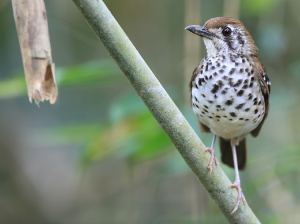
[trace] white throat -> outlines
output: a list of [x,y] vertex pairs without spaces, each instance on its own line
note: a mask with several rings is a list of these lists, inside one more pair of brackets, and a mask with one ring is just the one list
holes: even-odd
[[207,54],[210,56],[214,57],[216,56],[218,52],[213,43],[212,40],[205,38],[203,38],[203,40],[207,50]]

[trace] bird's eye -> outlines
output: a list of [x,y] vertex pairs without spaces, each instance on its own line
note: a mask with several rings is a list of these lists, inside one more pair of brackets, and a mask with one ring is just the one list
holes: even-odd
[[229,27],[225,27],[222,31],[222,34],[225,36],[229,36],[231,33],[231,29]]

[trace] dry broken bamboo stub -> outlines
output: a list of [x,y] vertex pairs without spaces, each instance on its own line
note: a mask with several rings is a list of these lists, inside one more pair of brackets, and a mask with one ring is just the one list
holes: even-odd
[[33,98],[37,104],[42,101],[49,100],[51,104],[55,103],[58,92],[55,77],[55,67],[52,61],[51,49],[48,28],[47,15],[45,5],[43,0],[12,0],[13,10],[21,51],[24,69],[27,88],[29,100],[31,103]]

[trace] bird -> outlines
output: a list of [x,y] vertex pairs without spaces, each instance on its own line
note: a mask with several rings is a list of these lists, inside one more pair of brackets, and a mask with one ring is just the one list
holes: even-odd
[[233,209],[232,214],[238,209],[241,200],[247,207],[247,202],[242,191],[239,170],[244,170],[246,165],[246,136],[250,133],[253,137],[257,137],[268,115],[269,109],[269,99],[271,88],[271,83],[267,75],[266,70],[258,57],[257,48],[251,35],[240,21],[234,18],[226,17],[216,17],[208,20],[203,26],[195,25],[187,26],[185,29],[203,38],[207,54],[195,69],[190,80],[189,87],[191,95],[191,105],[194,113],[197,117],[200,130],[207,133],[214,133],[211,147],[204,149],[211,154],[208,168],[211,174],[214,162],[219,167],[219,162],[215,154],[214,147],[217,136],[219,141],[222,162],[235,169],[235,180],[231,187],[236,189],[238,193],[237,201]]

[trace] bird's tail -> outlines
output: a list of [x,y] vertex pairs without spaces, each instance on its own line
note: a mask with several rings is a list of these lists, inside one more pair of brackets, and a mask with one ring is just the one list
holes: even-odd
[[[222,162],[230,167],[234,168],[233,155],[230,140],[226,140],[220,137],[219,136],[219,141],[222,158]],[[238,143],[240,144],[236,146],[237,158],[238,162],[238,166],[239,170],[244,170],[246,165],[246,138],[243,139],[243,140]]]

